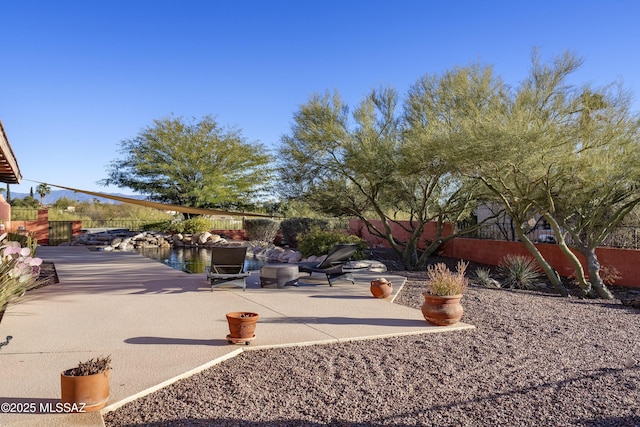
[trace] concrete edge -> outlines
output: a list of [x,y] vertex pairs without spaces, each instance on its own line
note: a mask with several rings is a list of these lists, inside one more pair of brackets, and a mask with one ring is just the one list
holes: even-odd
[[108,405],[101,409],[100,414],[102,415],[115,410],[132,401],[150,394],[174,383],[182,379],[185,379],[225,361],[235,357],[243,352],[243,348],[240,348],[231,352],[181,374],[132,395],[112,404]]
[[349,338],[338,338],[316,341],[311,341],[295,343],[279,344],[268,345],[249,347],[242,347],[229,353],[156,385],[148,388],[128,397],[107,406],[100,411],[100,413],[104,426],[104,421],[103,416],[107,413],[118,409],[124,405],[137,399],[148,395],[172,384],[180,380],[185,379],[239,355],[246,351],[254,351],[293,347],[302,347],[316,345],[324,345],[362,341],[386,338],[429,334],[434,333],[440,333],[445,331],[454,331],[475,329],[477,328],[473,325],[460,322],[456,324],[448,326],[434,326],[432,330],[426,330],[398,333],[392,333]]

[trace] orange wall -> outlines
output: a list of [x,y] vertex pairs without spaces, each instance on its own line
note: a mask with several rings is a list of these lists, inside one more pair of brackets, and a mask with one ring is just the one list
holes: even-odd
[[[356,235],[369,242],[371,247],[384,247],[389,248],[390,246],[387,240],[382,239],[376,236],[371,235],[362,221],[355,219],[349,220],[349,232]],[[428,246],[427,242],[432,242],[436,235],[437,225],[435,222],[431,222],[426,225],[418,246],[419,249],[424,249]],[[411,234],[405,230],[398,224],[394,223],[389,223],[393,236],[400,240],[406,240]],[[382,222],[379,220],[369,220],[373,225],[381,229]],[[444,235],[451,233],[451,224],[445,224],[444,229]],[[400,221],[398,222],[408,226],[408,221]]]
[[[48,245],[49,241],[49,231],[48,212],[46,209],[38,210],[38,221],[22,221],[18,220],[11,221],[7,231],[17,233],[21,225],[25,231],[37,239],[38,244]],[[72,235],[76,236],[81,233],[82,225],[82,221],[72,221]]]
[[[438,253],[446,256],[491,265],[498,265],[502,258],[508,254],[517,255],[530,255],[522,243],[510,241],[456,238],[443,244]],[[634,287],[640,287],[640,251],[600,247],[595,251],[602,266],[612,266],[616,268],[622,277],[615,282],[616,285]],[[555,244],[537,244],[536,246],[544,257],[561,276],[566,277],[572,275],[573,269],[570,263]],[[351,220],[349,226],[350,232],[359,236],[368,242],[371,247],[389,247],[387,242],[369,234],[360,220]],[[435,223],[431,223],[425,230],[423,239],[433,240],[435,234]],[[394,235],[403,238],[409,235],[398,227],[394,231]],[[586,267],[583,255],[577,254],[585,269]],[[422,249],[426,247],[424,243],[418,246]]]
[[[492,265],[498,265],[500,261],[505,255],[512,254],[530,255],[522,243],[517,242],[461,238],[457,238],[443,244],[443,255]],[[615,282],[615,285],[635,287],[640,287],[640,251],[623,249],[601,247],[596,249],[596,254],[601,265],[615,267],[622,277]],[[572,275],[574,269],[556,244],[537,244],[536,246],[544,257],[561,276],[566,277]],[[586,272],[586,265],[584,257],[580,254],[574,251],[583,265]]]

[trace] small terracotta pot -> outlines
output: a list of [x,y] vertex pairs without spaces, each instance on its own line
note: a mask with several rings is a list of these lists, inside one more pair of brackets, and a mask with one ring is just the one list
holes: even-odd
[[90,412],[102,409],[108,403],[110,392],[110,370],[101,373],[83,376],[73,376],[65,375],[66,371],[61,373],[61,403],[76,404],[81,411]]
[[421,308],[424,318],[430,323],[437,326],[444,326],[453,325],[461,320],[463,313],[463,308],[460,302],[462,294],[451,296],[440,296],[423,293],[424,298],[425,300]]
[[245,340],[246,339],[253,339],[255,336],[255,332],[256,326],[259,316],[257,313],[247,312],[232,312],[226,314],[227,322],[228,320],[230,334],[229,334],[228,338]]
[[393,290],[392,283],[383,278],[371,281],[370,286],[370,290],[373,296],[377,298],[386,298],[392,295]]

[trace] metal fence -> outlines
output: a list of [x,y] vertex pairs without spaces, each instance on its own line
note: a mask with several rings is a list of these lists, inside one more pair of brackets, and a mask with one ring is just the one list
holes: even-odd
[[20,208],[11,208],[11,220],[14,221],[18,220],[27,221],[37,221],[38,217],[38,209]]
[[[124,228],[134,231],[138,231],[142,230],[144,226],[150,224],[150,221],[113,219],[111,220],[82,220],[82,228],[86,229],[105,228]],[[243,228],[243,223],[242,219],[237,219],[224,218],[220,219],[209,219],[212,230],[239,230]]]
[[[636,226],[620,226],[613,231],[600,246],[625,249],[640,249],[640,225]],[[468,238],[494,240],[515,241],[519,241],[515,228],[507,224],[488,224],[482,226],[476,230],[463,236]],[[527,236],[534,242],[539,243],[556,243],[556,240],[551,229],[539,227],[536,227],[526,231]],[[572,240],[570,236],[564,237],[569,244]]]

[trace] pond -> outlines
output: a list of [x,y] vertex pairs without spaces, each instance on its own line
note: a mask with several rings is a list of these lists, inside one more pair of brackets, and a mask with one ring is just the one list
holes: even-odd
[[[170,248],[138,248],[134,251],[146,257],[162,263],[175,269],[194,274],[207,272],[211,259],[211,250],[203,248],[168,247]],[[260,270],[261,266],[267,264],[267,261],[253,257],[245,259],[245,271],[251,271]]]

